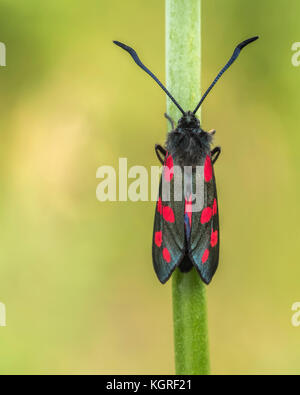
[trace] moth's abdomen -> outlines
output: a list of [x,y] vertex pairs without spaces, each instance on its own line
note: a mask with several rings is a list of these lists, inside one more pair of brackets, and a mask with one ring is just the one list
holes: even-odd
[[188,255],[185,255],[185,256],[182,262],[180,263],[179,268],[182,273],[186,273],[190,271],[193,267],[193,265]]

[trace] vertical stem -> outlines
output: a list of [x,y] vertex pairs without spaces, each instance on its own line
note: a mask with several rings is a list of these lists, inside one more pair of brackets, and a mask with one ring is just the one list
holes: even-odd
[[[200,99],[201,41],[201,0],[166,0],[166,65],[167,87],[185,111],[194,109]],[[183,274],[177,269],[173,275],[172,289],[173,293],[173,308],[176,374],[209,374],[209,360],[208,337],[206,305],[206,292],[205,287],[195,269],[187,274]],[[171,101],[167,99],[167,112],[175,121],[182,115]]]

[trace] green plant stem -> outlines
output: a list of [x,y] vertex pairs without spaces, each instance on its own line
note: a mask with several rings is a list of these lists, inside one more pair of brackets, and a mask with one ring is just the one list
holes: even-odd
[[[200,99],[201,94],[200,87],[201,63],[201,0],[166,0],[166,64],[167,86],[169,90],[185,111],[194,109]],[[172,285],[173,299],[175,358],[176,374],[209,374],[209,360],[208,337],[206,303],[206,293],[205,286],[194,268],[189,274],[183,274],[177,269],[173,275]],[[167,99],[167,112],[176,122],[182,114],[171,101]]]

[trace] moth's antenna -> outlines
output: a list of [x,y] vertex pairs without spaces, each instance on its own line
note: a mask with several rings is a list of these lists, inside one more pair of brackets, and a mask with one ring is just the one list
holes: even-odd
[[181,107],[174,98],[152,72],[142,63],[134,49],[118,41],[113,41],[116,45],[120,47],[126,51],[130,54],[137,65],[141,68],[157,82],[157,83],[165,92],[177,107],[182,113],[183,114],[185,114],[184,110]]
[[246,40],[239,44],[235,49],[232,56],[228,62],[223,68],[217,76],[213,82],[207,90],[201,99],[199,103],[193,112],[195,114],[209,93],[220,78],[228,68],[232,65],[239,55],[242,49],[246,46],[252,42],[257,40],[260,37],[256,36],[254,37]]

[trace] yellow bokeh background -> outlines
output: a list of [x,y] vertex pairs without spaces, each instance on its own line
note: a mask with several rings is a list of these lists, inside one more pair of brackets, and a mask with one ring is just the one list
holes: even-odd
[[[44,2],[33,0],[0,0],[0,40],[7,46],[7,66],[0,68],[0,300],[7,307],[7,327],[0,329],[0,373],[57,373],[172,374],[174,370],[171,283],[161,286],[152,269],[151,248],[154,202],[99,203],[96,198],[96,169],[104,164],[118,167],[119,157],[128,158],[128,165],[158,165],[153,144],[165,142],[166,123],[163,117],[166,99],[162,91],[123,53],[111,44],[114,38],[135,47],[144,61],[164,82],[165,76],[164,1],[71,0]],[[300,329],[292,326],[292,303],[300,301],[299,229],[299,102],[300,69],[292,65],[292,43],[300,41],[299,17],[300,1],[269,0],[246,2],[235,0],[202,1],[203,87],[207,87],[240,41],[257,34],[262,38],[245,52],[218,84],[202,108],[203,129],[217,129],[215,142],[224,149],[216,167],[222,238],[220,265],[214,280],[207,290],[212,373],[300,373]]]

